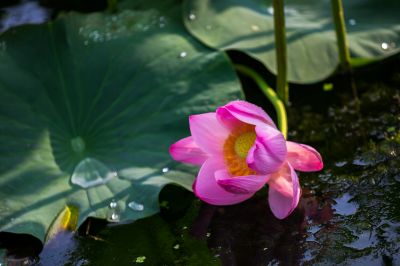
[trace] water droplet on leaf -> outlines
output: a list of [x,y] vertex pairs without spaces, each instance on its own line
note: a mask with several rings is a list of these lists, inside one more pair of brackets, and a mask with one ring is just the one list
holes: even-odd
[[195,20],[196,18],[196,16],[192,11],[189,15],[189,20]]
[[164,167],[162,170],[163,173],[167,173],[169,170],[169,168],[168,167]]
[[255,32],[259,31],[260,29],[258,25],[251,25],[251,30]]
[[134,201],[132,201],[128,203],[128,207],[135,211],[143,211],[144,209],[144,205],[136,202]]
[[107,221],[112,222],[119,222],[120,218],[120,210],[118,204],[115,200],[112,200],[109,205],[108,208],[107,217]]
[[183,58],[187,56],[187,52],[184,51],[180,53],[179,56],[181,58]]
[[104,184],[111,180],[113,178],[117,176],[116,172],[112,171],[103,163],[96,159],[92,158],[86,158],[80,162],[75,168],[73,173],[71,177],[71,182],[82,187],[83,188],[87,188]]

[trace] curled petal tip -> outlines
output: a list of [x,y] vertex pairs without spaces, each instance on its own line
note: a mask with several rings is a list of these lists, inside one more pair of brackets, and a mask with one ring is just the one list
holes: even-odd
[[307,145],[289,141],[286,142],[288,152],[287,156],[287,160],[295,170],[306,172],[317,171],[321,170],[324,166],[322,158],[320,154],[312,147]]

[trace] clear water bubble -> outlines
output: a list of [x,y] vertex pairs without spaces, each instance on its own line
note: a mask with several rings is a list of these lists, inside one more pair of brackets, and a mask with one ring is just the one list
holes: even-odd
[[180,247],[179,243],[178,245],[177,243],[174,247],[173,245],[173,249],[178,250]]
[[385,51],[391,51],[396,48],[396,43],[394,42],[382,42],[380,45],[381,49]]
[[114,200],[112,200],[109,205],[110,208],[114,209],[118,207],[118,205],[116,201]]
[[196,19],[196,15],[192,12],[191,11],[188,17],[189,17],[189,20],[193,20],[192,21]]
[[181,58],[185,58],[187,56],[187,52],[183,51],[179,54],[180,59]]
[[107,214],[107,221],[112,222],[119,222],[120,218],[120,210],[118,204],[115,200],[112,200],[109,204]]
[[144,205],[140,203],[133,201],[132,201],[128,203],[128,207],[135,211],[143,211],[144,209]]
[[166,173],[170,170],[169,169],[168,167],[165,167],[162,169],[162,173]]
[[117,176],[117,173],[108,168],[105,164],[98,160],[93,158],[85,158],[76,166],[73,173],[71,177],[71,182],[84,188],[88,188],[104,184],[108,182],[113,178]]
[[384,50],[388,50],[389,48],[389,44],[386,42],[382,42],[381,44],[381,48]]

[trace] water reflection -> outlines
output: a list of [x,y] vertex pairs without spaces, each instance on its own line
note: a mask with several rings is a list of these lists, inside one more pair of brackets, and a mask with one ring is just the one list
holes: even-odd
[[337,214],[348,216],[346,215],[352,215],[356,213],[358,208],[358,204],[356,202],[352,201],[352,198],[347,192],[340,197],[336,199],[335,198],[336,203],[334,208]]
[[[297,210],[286,219],[282,220],[277,219],[270,210],[265,196],[255,197],[241,204],[232,206],[218,207],[212,206],[204,203],[201,208],[198,217],[195,221],[191,230],[192,235],[203,239],[207,239],[209,247],[213,250],[220,259],[223,265],[268,265],[268,263],[279,263],[285,265],[297,265],[307,256],[304,243],[310,230],[315,232],[316,224],[326,223],[333,218],[333,211],[330,203],[321,204],[316,197],[306,193],[303,197]],[[207,232],[210,236],[207,238]]]

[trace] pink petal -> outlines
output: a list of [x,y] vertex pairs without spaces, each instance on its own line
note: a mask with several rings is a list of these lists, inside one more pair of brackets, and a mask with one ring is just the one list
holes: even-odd
[[255,130],[256,132],[256,139],[254,144],[250,150],[247,156],[246,161],[249,167],[254,170],[259,174],[269,174],[277,171],[285,160],[287,152],[286,147],[286,142],[284,137],[281,132],[274,128],[265,124],[264,126],[256,126]]
[[217,205],[229,205],[238,203],[243,201],[251,197],[254,193],[243,194],[239,194],[228,192],[224,188],[217,184],[215,177],[215,173],[220,170],[224,170],[225,166],[222,158],[214,157],[215,158],[210,158],[203,164],[195,181],[193,185],[193,189],[196,196],[202,200],[210,204]]
[[224,106],[217,109],[217,117],[219,121],[229,129],[231,130],[237,127],[241,123],[245,123],[253,125],[262,125],[267,124],[275,128],[276,127],[273,121],[262,108],[248,102],[239,100],[237,101],[233,101]]
[[170,154],[174,160],[186,163],[197,165],[201,165],[205,162],[208,157],[206,153],[202,151],[194,141],[192,137],[191,136],[182,139],[175,143],[170,146],[169,150]]
[[290,215],[293,210],[297,207],[299,201],[300,195],[300,188],[299,181],[297,175],[294,170],[289,163],[285,163],[279,171],[279,172],[272,174],[268,183],[269,185],[269,193],[268,198],[270,207],[274,215],[279,219],[283,219]]
[[215,178],[218,184],[228,191],[234,193],[239,194],[243,194],[254,193],[261,189],[266,184],[267,180],[267,176],[263,175],[255,175],[241,176],[233,177],[229,174],[227,170],[220,170],[215,172]]
[[301,171],[307,172],[312,171],[320,171],[323,167],[323,163],[321,155],[313,148],[307,145],[297,143],[288,141],[286,142],[288,152],[287,155],[287,159],[294,169]]
[[224,127],[217,121],[215,113],[203,113],[205,114],[191,115],[189,118],[190,130],[194,140],[197,145],[204,151],[211,154],[222,154],[223,150],[223,146],[225,141],[230,134],[229,130]]

